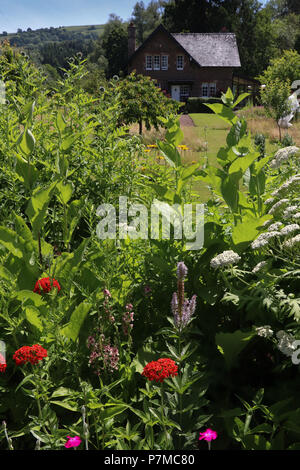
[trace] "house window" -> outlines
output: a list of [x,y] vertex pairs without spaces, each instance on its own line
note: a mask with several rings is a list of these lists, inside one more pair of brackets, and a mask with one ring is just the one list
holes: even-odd
[[190,94],[190,86],[188,85],[181,85],[180,88],[180,101],[186,101]]
[[168,70],[168,56],[166,55],[162,55],[161,58],[161,69],[164,70]]
[[216,96],[216,83],[210,83],[209,86],[209,96],[213,97]]
[[152,56],[148,55],[146,57],[146,70],[152,70]]
[[160,57],[159,55],[155,55],[154,58],[154,70],[160,70]]
[[183,70],[184,63],[184,59],[183,55],[178,55],[177,58],[177,70]]
[[202,95],[200,96],[204,97],[208,97],[209,87],[208,88],[208,83],[202,83]]

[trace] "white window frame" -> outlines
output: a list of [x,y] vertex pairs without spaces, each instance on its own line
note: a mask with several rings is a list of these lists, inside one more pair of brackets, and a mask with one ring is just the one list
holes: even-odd
[[161,58],[161,70],[168,70],[168,55],[162,55]]
[[[181,101],[189,97],[190,95],[190,85],[181,85],[180,88],[180,101]],[[186,89],[185,93],[184,91],[183,93],[183,89]]]
[[[212,82],[208,84],[209,86],[209,97],[215,97],[216,95],[216,83],[214,82]],[[213,88],[213,93],[211,93],[211,91]]]
[[[184,68],[184,56],[182,55],[177,55],[176,64],[177,70],[183,70]],[[182,63],[181,67],[179,63],[180,62]],[[180,59],[182,60],[179,60]]]
[[153,58],[153,70],[160,70],[160,55],[154,55]]
[[[202,83],[201,88],[201,96],[204,97],[209,97],[209,84],[207,83]],[[203,92],[203,89],[205,88],[207,89],[207,93],[206,96]]]
[[[146,70],[152,70],[153,68],[153,59],[151,55],[146,55]],[[149,65],[149,61],[148,63],[149,60],[151,65]]]

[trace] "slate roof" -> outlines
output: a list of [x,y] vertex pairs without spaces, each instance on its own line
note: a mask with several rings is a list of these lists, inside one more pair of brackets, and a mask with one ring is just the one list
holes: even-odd
[[193,58],[201,67],[240,67],[241,65],[235,34],[231,33],[170,33],[174,38]]

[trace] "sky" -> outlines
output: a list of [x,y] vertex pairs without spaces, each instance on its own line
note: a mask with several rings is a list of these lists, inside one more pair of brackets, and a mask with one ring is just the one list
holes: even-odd
[[[36,29],[49,27],[102,24],[106,23],[110,13],[115,13],[124,20],[128,20],[131,15],[134,6],[138,0],[0,0],[0,31],[16,32],[18,28],[25,30],[29,27],[32,29]],[[147,6],[150,0],[144,0],[145,7]],[[267,0],[260,0],[263,4]]]
[[[102,24],[106,23],[110,13],[114,13],[126,20],[130,17],[134,6],[138,0],[0,0],[0,31],[16,32],[18,28],[25,30],[29,27],[35,29],[49,27]],[[148,6],[149,0],[144,0],[144,4]]]

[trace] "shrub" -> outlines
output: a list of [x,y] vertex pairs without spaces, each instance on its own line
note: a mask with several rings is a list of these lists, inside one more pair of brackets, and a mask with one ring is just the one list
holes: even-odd
[[212,113],[214,112],[207,107],[204,105],[206,104],[220,103],[222,99],[218,98],[209,98],[193,97],[189,97],[184,110],[188,113]]

